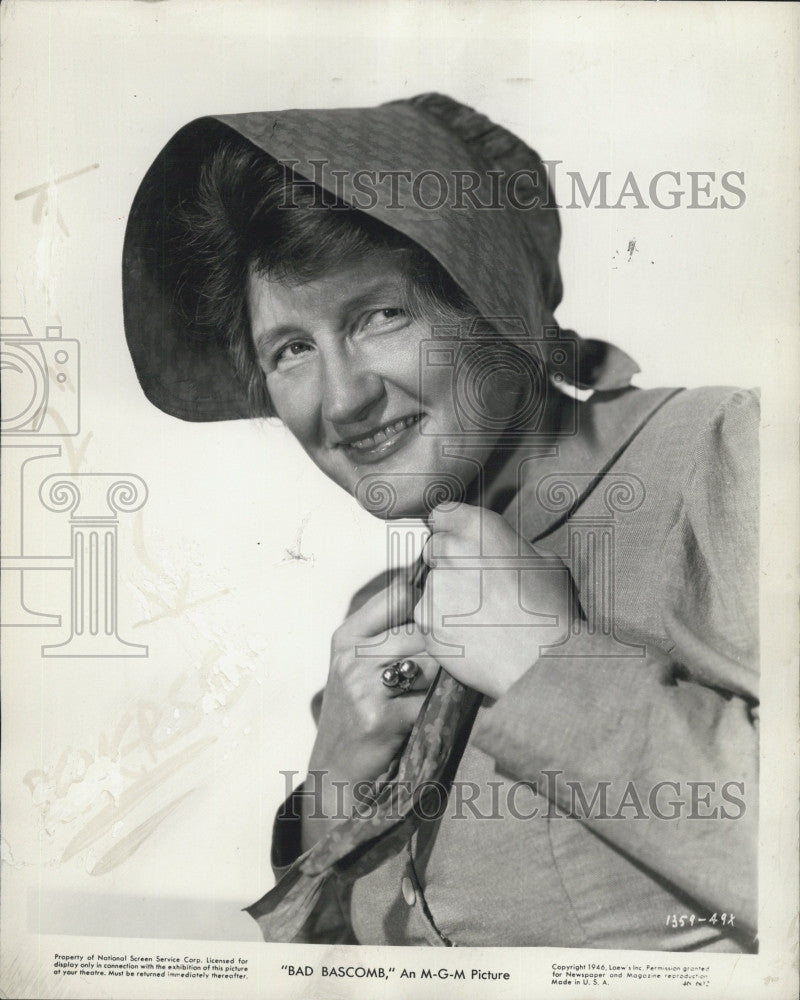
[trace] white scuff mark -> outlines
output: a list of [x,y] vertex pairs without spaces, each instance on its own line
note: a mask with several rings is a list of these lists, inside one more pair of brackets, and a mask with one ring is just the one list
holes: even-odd
[[[260,652],[268,647],[268,639],[261,633],[250,634],[246,638],[229,635],[229,627],[211,628],[204,630],[214,637],[203,655],[173,683],[170,700],[179,689],[182,706],[143,700],[123,715],[117,727],[126,732],[130,726],[138,725],[138,740],[120,743],[119,732],[111,750],[94,753],[84,748],[67,748],[58,760],[44,770],[36,769],[27,773],[24,782],[30,790],[33,805],[39,809],[42,834],[51,840],[68,824],[83,822],[87,813],[112,805],[119,807],[124,796],[139,779],[143,780],[160,758],[162,748],[201,725],[207,732],[217,726],[230,730],[231,720],[229,713],[255,678],[260,683],[257,666]],[[108,738],[104,732],[98,739],[98,747],[108,747]],[[87,871],[92,872],[97,859],[93,856],[86,861]],[[121,825],[107,827],[115,838],[120,835]]]
[[120,763],[106,756],[97,757],[87,765],[83,756],[76,753],[68,757],[64,768],[56,781],[41,778],[32,785],[31,790],[34,804],[42,809],[45,833],[52,836],[56,832],[59,825],[71,822],[109,797],[117,804],[126,783]]
[[27,311],[27,301],[25,291],[22,268],[18,266],[15,273],[15,283],[17,291],[21,301],[23,311]]
[[16,869],[20,869],[26,866],[21,862],[16,862],[13,857],[10,847],[5,839],[6,838],[0,838],[0,862]]
[[210,615],[204,612],[200,613],[190,609],[185,615],[197,635],[205,640],[208,645],[217,647],[221,650],[230,646],[233,641],[230,637],[224,625],[215,623]]
[[228,587],[217,587],[202,570],[202,563],[192,551],[182,551],[179,567],[163,551],[156,562],[147,549],[141,518],[135,522],[134,546],[141,563],[152,575],[139,581],[129,583],[141,610],[142,618],[132,627],[138,627],[171,618],[190,618],[193,608],[215,601],[231,592]]
[[260,633],[250,635],[247,639],[247,651],[253,655],[257,655],[263,652],[269,648],[269,639],[265,634]]
[[48,309],[48,313],[52,311],[52,305],[56,297],[57,275],[58,271],[57,260],[63,249],[64,239],[69,233],[60,212],[58,194],[55,184],[55,178],[52,173],[46,190],[37,200],[34,210],[34,218],[41,223],[42,229],[36,248],[35,257],[36,275],[45,292]]
[[256,674],[256,664],[257,652],[253,650],[253,642],[245,653],[235,648],[226,648],[215,643],[218,654],[210,663],[205,665],[204,679],[206,684],[206,689],[201,699],[201,707],[204,713],[208,714],[228,706],[233,697],[238,696],[239,690],[244,684],[250,683]]

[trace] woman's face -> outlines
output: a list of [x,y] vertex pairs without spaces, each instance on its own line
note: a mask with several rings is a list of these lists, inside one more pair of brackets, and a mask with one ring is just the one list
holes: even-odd
[[[454,379],[454,361],[440,335],[432,342],[432,323],[412,319],[404,309],[406,279],[398,263],[387,254],[377,254],[370,259],[304,284],[287,283],[254,274],[249,277],[247,295],[253,338],[275,411],[319,468],[378,517],[422,517],[436,500],[468,495],[503,430],[503,409],[514,412],[518,393],[483,393],[481,399],[490,407],[489,430],[476,434],[473,426],[466,434],[454,394],[463,390]],[[386,503],[386,488],[394,501]]]

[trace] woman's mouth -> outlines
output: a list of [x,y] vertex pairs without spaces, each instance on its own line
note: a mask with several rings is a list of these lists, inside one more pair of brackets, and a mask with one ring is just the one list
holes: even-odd
[[350,454],[353,459],[362,462],[378,461],[395,451],[406,443],[422,418],[422,414],[413,414],[382,425],[363,436],[339,443],[341,447]]

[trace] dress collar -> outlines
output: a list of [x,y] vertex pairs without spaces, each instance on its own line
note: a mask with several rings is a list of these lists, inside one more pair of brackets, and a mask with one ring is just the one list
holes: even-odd
[[[613,392],[596,392],[586,401],[565,398],[560,407],[559,432],[513,446],[484,493],[484,505],[501,512],[521,536],[533,542],[552,531],[567,519],[657,410],[683,389],[669,388],[642,390],[630,386]],[[549,496],[561,489],[562,502],[544,505],[542,498],[545,487]],[[574,433],[568,424],[574,414]]]

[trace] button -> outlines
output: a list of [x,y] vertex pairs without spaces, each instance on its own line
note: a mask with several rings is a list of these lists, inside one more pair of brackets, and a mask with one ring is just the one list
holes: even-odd
[[404,899],[408,906],[413,906],[416,901],[416,893],[411,880],[408,876],[403,876],[401,883],[401,888]]

